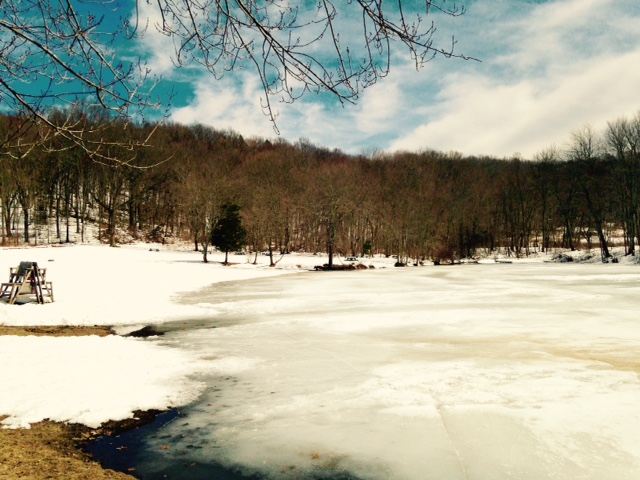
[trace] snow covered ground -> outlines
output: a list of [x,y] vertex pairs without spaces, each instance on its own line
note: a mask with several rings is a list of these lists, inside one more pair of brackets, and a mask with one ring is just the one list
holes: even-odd
[[176,440],[187,436],[198,448],[186,451],[178,442],[162,454],[205,464],[210,456],[224,455],[214,460],[272,474],[291,467],[291,478],[302,478],[300,469],[336,469],[369,478],[582,479],[640,478],[640,390],[638,353],[640,345],[637,311],[640,306],[640,266],[628,263],[550,264],[537,259],[505,265],[470,265],[393,269],[393,259],[376,259],[376,270],[334,273],[304,273],[270,281],[267,277],[304,271],[327,260],[320,257],[287,255],[276,268],[268,267],[268,257],[258,257],[261,265],[249,265],[243,256],[230,257],[237,265],[203,264],[200,254],[141,245],[111,249],[97,246],[53,247],[0,251],[6,269],[22,260],[38,261],[54,284],[55,304],[0,307],[0,325],[118,325],[121,332],[152,323],[205,324],[152,339],[123,338],[118,336],[75,338],[0,337],[0,414],[6,427],[23,427],[44,418],[98,425],[105,420],[127,418],[133,410],[185,405],[199,399],[188,412],[193,431],[174,431]]
[[[209,264],[202,263],[202,253],[147,244],[138,244],[113,248],[96,245],[51,246],[34,248],[6,248],[0,250],[0,269],[5,268],[6,280],[0,275],[2,281],[8,281],[10,267],[15,267],[22,261],[33,261],[47,270],[47,279],[53,282],[55,303],[15,305],[0,304],[0,325],[10,326],[91,325],[113,325],[121,335],[150,324],[180,320],[210,318],[218,312],[210,304],[190,305],[179,302],[180,295],[215,283],[273,276],[310,269],[328,259],[314,256],[285,255],[275,268],[269,267],[269,257],[257,256],[258,265],[252,265],[254,257],[232,255],[229,260],[232,266],[222,266],[224,255],[219,253],[209,254]],[[173,350],[135,339],[118,337],[51,338],[0,336],[0,416],[9,415],[1,424],[12,427],[24,427],[43,419],[78,422],[95,427],[109,419],[117,420],[130,417],[135,409],[164,408],[188,403],[198,395],[203,385],[189,376],[203,368],[201,362],[187,352]],[[374,262],[379,268],[392,264],[393,259],[381,259]]]

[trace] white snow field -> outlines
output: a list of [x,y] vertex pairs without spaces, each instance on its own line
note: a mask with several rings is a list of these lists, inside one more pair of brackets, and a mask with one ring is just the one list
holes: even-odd
[[[45,419],[83,423],[95,428],[108,419],[118,420],[131,417],[135,409],[160,409],[186,404],[197,398],[203,384],[191,376],[203,367],[199,360],[188,352],[162,348],[150,342],[116,336],[107,337],[55,338],[0,336],[0,417],[8,415],[0,424],[10,427],[27,427],[32,423]],[[157,245],[141,244],[115,248],[92,245],[53,247],[0,249],[0,280],[9,281],[9,267],[15,267],[22,261],[34,261],[47,270],[47,280],[52,281],[55,302],[42,305],[35,304],[11,305],[0,303],[0,325],[113,325],[123,334],[147,325],[171,320],[209,318],[216,313],[209,306],[179,304],[175,300],[177,294],[217,282],[276,275],[299,269],[295,264],[284,263],[278,268],[268,268],[268,258],[259,257],[260,265],[247,265],[245,256],[237,258],[239,264],[227,267],[221,265],[222,254],[209,255],[210,263],[202,263],[202,253],[169,250]],[[311,257],[308,262],[319,261]]]
[[228,267],[202,263],[198,253],[148,250],[148,246],[124,248],[90,247],[2,250],[0,256],[7,269],[22,260],[34,260],[47,267],[57,301],[51,305],[0,306],[0,324],[121,324],[166,323],[167,335],[146,339],[89,337],[72,339],[0,337],[0,379],[6,387],[0,393],[0,412],[6,426],[17,427],[45,418],[95,425],[110,418],[124,418],[136,409],[186,405],[187,422],[174,421],[149,443],[149,462],[215,462],[279,478],[331,478],[331,474],[373,479],[640,479],[640,331],[637,311],[640,306],[640,266],[632,264],[514,262],[507,264],[382,268],[351,272],[305,272],[273,279],[274,275],[324,263],[320,257],[286,256],[276,269],[243,263]]

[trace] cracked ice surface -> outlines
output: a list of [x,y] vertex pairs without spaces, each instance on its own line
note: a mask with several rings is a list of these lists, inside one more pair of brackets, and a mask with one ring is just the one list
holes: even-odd
[[[217,313],[207,328],[189,329],[182,324],[156,342],[187,350],[207,363],[207,389],[199,402],[185,411],[188,421],[171,423],[159,437],[149,438],[149,462],[217,462],[278,478],[319,478],[422,479],[640,479],[640,334],[637,311],[640,306],[640,271],[637,266],[538,264],[456,266],[308,274],[215,285],[187,298],[200,306],[210,304]],[[161,450],[160,443],[172,446]]]

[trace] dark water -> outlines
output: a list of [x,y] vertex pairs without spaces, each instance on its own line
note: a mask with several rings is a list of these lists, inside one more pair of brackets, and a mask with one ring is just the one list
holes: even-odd
[[[276,477],[245,473],[237,469],[229,469],[215,463],[202,463],[187,459],[183,462],[176,462],[176,457],[163,455],[163,451],[153,452],[149,451],[146,439],[163,439],[167,450],[182,448],[185,451],[196,448],[202,448],[197,445],[191,445],[184,438],[177,438],[165,432],[164,427],[173,422],[181,422],[188,426],[188,416],[175,409],[157,416],[153,422],[113,437],[101,437],[84,448],[105,468],[126,473],[142,480],[162,480],[166,479],[181,480],[274,480]],[[305,480],[362,480],[347,472],[317,472],[303,475]]]
[[[150,461],[148,452],[145,448],[145,438],[162,438],[166,436],[166,449],[174,448],[177,440],[166,435],[163,430],[165,426],[172,422],[186,422],[186,417],[177,410],[172,410],[157,416],[155,420],[151,423],[113,437],[100,437],[85,449],[105,468],[126,473],[142,480],[176,479],[181,480],[257,480],[263,477],[244,475],[240,472],[228,469],[213,463],[206,464],[190,461],[176,463],[173,458],[164,460],[161,451]],[[188,450],[191,446],[185,443],[184,448]]]

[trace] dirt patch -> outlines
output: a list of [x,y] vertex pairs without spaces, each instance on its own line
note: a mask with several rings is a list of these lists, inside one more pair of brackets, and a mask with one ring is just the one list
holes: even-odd
[[87,336],[91,335],[106,336],[114,333],[109,326],[4,326],[0,325],[0,335],[31,336]]
[[[83,445],[101,435],[115,435],[125,430],[132,429],[153,420],[158,412],[135,412],[134,418],[117,422],[107,422],[96,430],[82,425],[44,421],[32,425],[30,429],[0,429],[0,479],[5,480],[21,479],[30,480],[59,479],[72,480],[128,480],[135,479],[131,475],[104,469],[87,454],[82,451]],[[109,326],[36,326],[26,327],[0,326],[0,335],[34,336],[84,336],[91,335],[106,336],[114,333]],[[0,416],[0,421],[7,416]]]

